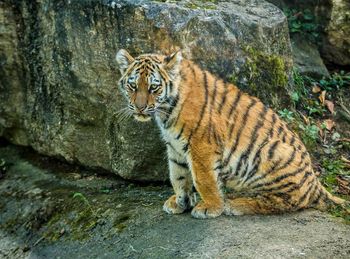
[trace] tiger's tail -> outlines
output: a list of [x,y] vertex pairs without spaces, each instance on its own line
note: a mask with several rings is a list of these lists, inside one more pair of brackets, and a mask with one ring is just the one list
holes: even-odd
[[335,196],[328,192],[324,186],[319,182],[317,183],[318,185],[319,191],[313,202],[310,207],[323,211],[333,208],[337,206],[340,206],[350,212],[350,210],[346,207],[350,206],[350,202],[343,199]]

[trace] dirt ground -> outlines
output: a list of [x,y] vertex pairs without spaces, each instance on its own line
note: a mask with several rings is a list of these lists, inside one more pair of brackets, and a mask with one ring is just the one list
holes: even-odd
[[156,184],[143,186],[106,175],[102,176],[96,172],[37,155],[29,149],[20,148],[3,143],[0,147],[0,159],[4,160],[0,173],[0,258],[158,258],[342,258],[350,258],[350,226],[326,213],[310,210],[290,214],[266,216],[247,216],[233,217],[223,216],[210,220],[198,220],[191,218],[189,213],[173,216],[165,214],[162,210],[162,204],[171,193],[171,188],[165,184]]

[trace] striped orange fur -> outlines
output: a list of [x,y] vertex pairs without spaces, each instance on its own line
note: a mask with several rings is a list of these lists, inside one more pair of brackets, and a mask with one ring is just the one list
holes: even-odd
[[[305,147],[297,135],[288,128],[285,122],[280,119],[277,114],[256,98],[245,94],[232,84],[227,83],[208,72],[201,69],[191,61],[182,58],[180,51],[168,56],[145,54],[133,59],[126,50],[119,50],[116,58],[119,64],[122,76],[119,82],[120,88],[129,102],[130,113],[138,120],[145,121],[154,118],[162,133],[163,138],[167,146],[170,176],[175,194],[166,201],[163,208],[167,213],[176,214],[192,208],[192,216],[199,218],[210,218],[219,216],[223,213],[230,215],[278,213],[312,207],[325,210],[330,204],[343,204],[343,200],[331,195],[320,183],[313,171],[310,157]],[[201,200],[196,202],[193,185],[200,196]],[[223,191],[223,187],[233,191],[227,195]]]

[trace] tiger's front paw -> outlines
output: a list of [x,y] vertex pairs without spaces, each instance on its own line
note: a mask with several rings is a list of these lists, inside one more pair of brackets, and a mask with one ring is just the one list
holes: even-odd
[[191,213],[191,215],[195,218],[202,219],[209,218],[213,218],[217,217],[221,215],[223,211],[223,207],[224,206],[220,205],[215,206],[207,204],[201,201],[202,202],[199,202],[197,206],[194,207]]
[[196,202],[196,197],[195,193],[185,193],[187,194],[180,195],[176,197],[176,202],[180,207],[185,209],[186,210],[190,209],[194,207],[197,201]]
[[169,214],[179,214],[183,213],[186,209],[186,207],[183,207],[179,205],[176,201],[176,195],[173,195],[165,202],[163,206],[163,210]]

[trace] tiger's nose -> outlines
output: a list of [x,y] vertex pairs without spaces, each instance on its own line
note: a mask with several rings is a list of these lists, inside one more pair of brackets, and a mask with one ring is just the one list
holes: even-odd
[[143,112],[147,107],[147,104],[135,104],[136,107],[139,112]]

